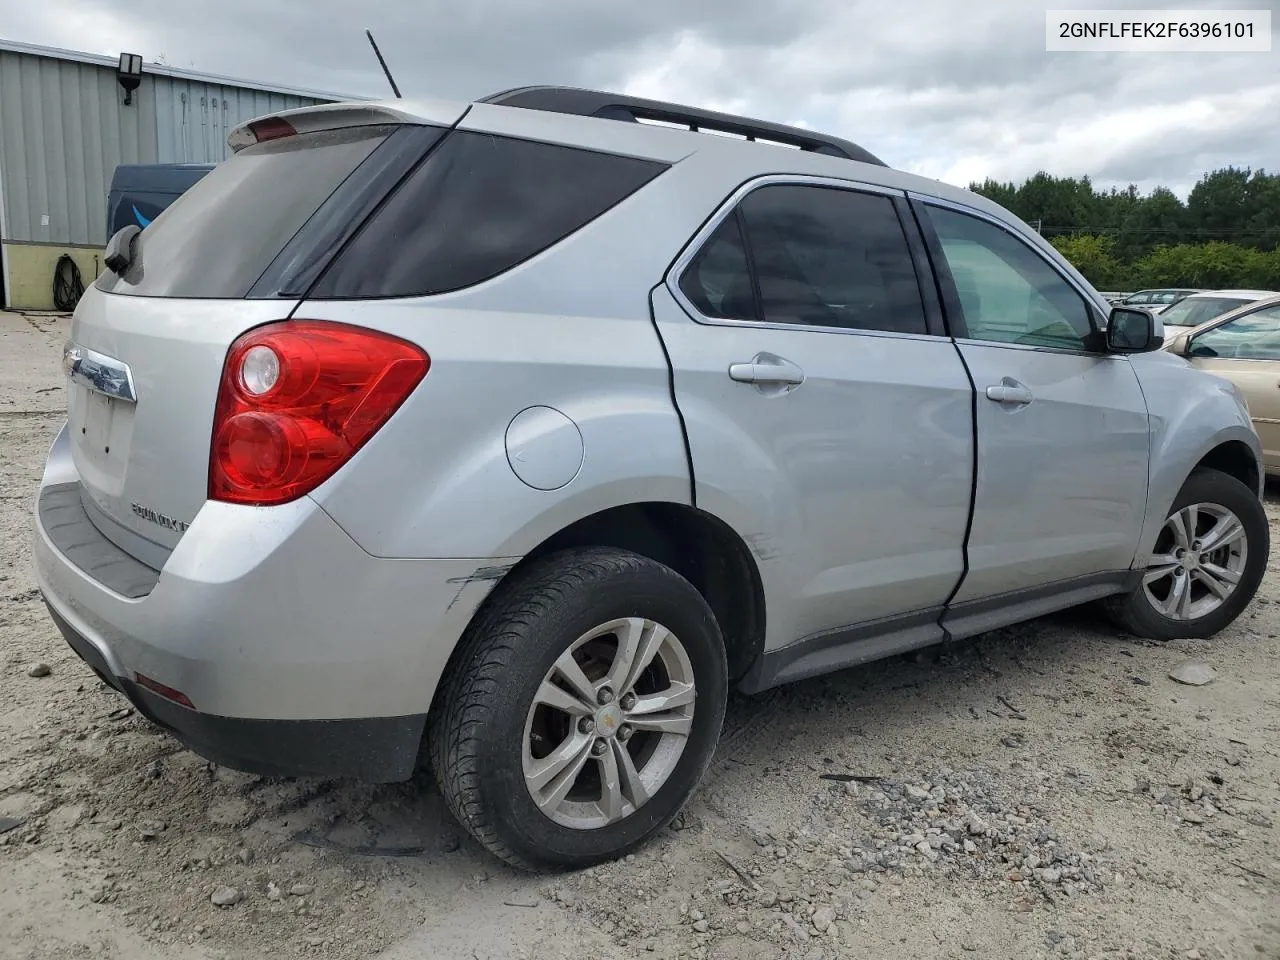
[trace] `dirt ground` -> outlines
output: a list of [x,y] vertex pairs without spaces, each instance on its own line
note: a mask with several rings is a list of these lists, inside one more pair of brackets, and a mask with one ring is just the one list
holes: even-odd
[[[30,515],[42,462],[65,409],[58,360],[68,321],[53,316],[0,314],[0,817],[21,821],[0,835],[0,958],[254,959],[287,957],[378,958],[822,958],[1280,958],[1280,560],[1272,562],[1258,599],[1234,626],[1211,642],[1148,643],[1122,635],[1089,612],[1071,612],[909,659],[897,659],[733,702],[715,767],[674,827],[627,860],[574,875],[534,877],[508,870],[463,837],[426,780],[383,788],[343,782],[269,780],[215,768],[136,716],[70,652],[46,616],[30,570]],[[1209,662],[1218,676],[1205,686],[1179,685],[1168,673],[1188,658]],[[1280,540],[1280,489],[1267,498],[1274,539]]]

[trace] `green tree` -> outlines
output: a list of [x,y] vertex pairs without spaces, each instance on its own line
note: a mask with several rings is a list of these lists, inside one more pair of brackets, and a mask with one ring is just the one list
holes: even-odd
[[1250,170],[1228,167],[1207,174],[1199,180],[1189,195],[1187,204],[1188,224],[1195,239],[1207,242],[1216,239],[1226,242],[1235,242],[1248,215],[1247,199]]
[[1164,285],[1214,287],[1246,286],[1280,290],[1280,175],[1231,167],[1205,173],[1184,203],[1171,191],[1160,186],[1144,197],[1133,184],[1122,189],[1096,190],[1088,178],[1061,178],[1042,171],[1020,184],[990,179],[970,184],[970,189],[1000,204],[1026,222],[1041,221],[1041,230],[1097,288],[1122,290]]
[[1132,270],[1135,285],[1144,287],[1181,286],[1216,288],[1262,285],[1268,278],[1269,270],[1268,255],[1253,249],[1218,241],[1202,244],[1183,244],[1158,248],[1135,263]]
[[1160,245],[1175,245],[1184,241],[1186,233],[1187,211],[1180,199],[1170,190],[1159,186],[1148,197],[1139,198],[1120,225],[1117,240],[1117,254],[1121,259],[1131,261],[1139,259]]
[[1097,235],[1083,234],[1071,236],[1064,235],[1052,238],[1051,242],[1065,258],[1083,274],[1095,288],[1103,290],[1116,289],[1124,283],[1126,270],[1114,257],[1114,240]]
[[968,189],[972,192],[979,194],[999,204],[1017,215],[1016,205],[1017,197],[1017,187],[1011,183],[1004,183],[988,178],[980,184],[976,183],[970,183]]
[[1255,171],[1247,187],[1246,198],[1247,216],[1240,242],[1264,250],[1275,250],[1280,248],[1280,174],[1267,174],[1263,171]]

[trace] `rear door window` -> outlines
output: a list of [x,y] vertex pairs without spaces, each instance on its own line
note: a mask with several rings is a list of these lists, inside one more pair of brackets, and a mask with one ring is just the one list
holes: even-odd
[[892,199],[882,195],[809,184],[773,184],[753,190],[707,240],[679,279],[679,287],[699,314],[712,319],[759,320],[770,323],[910,334],[928,333],[921,292],[904,229]]
[[133,242],[133,261],[122,276],[106,271],[98,281],[99,288],[111,293],[140,296],[182,298],[242,298],[284,246],[345,179],[390,135],[394,126],[365,126],[295,135],[247,147],[220,164],[162,212]]
[[666,169],[668,164],[583,149],[469,131],[453,131],[378,210],[331,265],[308,296],[314,299],[373,298],[427,295],[458,290],[492,278],[547,249],[615,206]]
[[764,321],[915,334],[927,332],[924,307],[911,255],[901,222],[890,197],[828,187],[788,184],[763,187],[750,194],[740,207],[757,276]]

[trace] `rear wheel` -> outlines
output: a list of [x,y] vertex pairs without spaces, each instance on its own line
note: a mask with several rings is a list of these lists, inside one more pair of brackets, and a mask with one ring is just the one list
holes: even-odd
[[1123,626],[1138,635],[1160,640],[1210,637],[1234,621],[1254,596],[1265,571],[1269,549],[1269,530],[1264,509],[1256,494],[1238,480],[1218,471],[1206,469],[1194,471],[1174,501],[1170,514],[1160,532],[1141,583],[1131,593],[1111,601],[1108,607]]
[[517,574],[472,625],[442,685],[428,733],[433,769],[450,809],[477,840],[501,858],[523,868],[583,866],[621,856],[663,827],[679,810],[705,771],[720,731],[727,695],[726,656],[715,617],[698,591],[675,571],[642,556],[612,549],[586,549],[551,555]]

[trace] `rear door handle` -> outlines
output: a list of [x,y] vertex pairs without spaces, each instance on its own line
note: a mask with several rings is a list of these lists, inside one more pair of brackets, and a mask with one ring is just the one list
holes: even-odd
[[758,353],[751,361],[731,363],[728,370],[729,377],[736,382],[763,385],[798,385],[804,382],[805,376],[803,370],[797,365],[781,357],[768,353]]
[[1005,378],[1001,384],[988,386],[985,391],[988,399],[999,403],[1011,405],[1023,405],[1030,404],[1034,398],[1032,392],[1025,386],[1010,378]]

